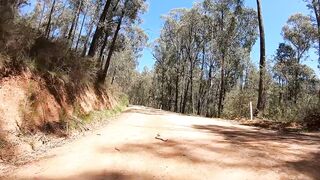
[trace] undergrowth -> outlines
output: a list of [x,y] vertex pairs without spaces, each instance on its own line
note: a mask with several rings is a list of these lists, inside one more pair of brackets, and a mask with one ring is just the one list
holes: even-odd
[[79,128],[79,122],[81,125],[85,125],[97,122],[102,122],[114,117],[124,111],[128,105],[128,101],[127,98],[123,97],[121,101],[114,107],[111,109],[106,109],[98,111],[93,111],[87,114],[78,115],[78,117],[79,119],[75,121],[68,121],[70,122],[68,128],[70,130],[74,130]]

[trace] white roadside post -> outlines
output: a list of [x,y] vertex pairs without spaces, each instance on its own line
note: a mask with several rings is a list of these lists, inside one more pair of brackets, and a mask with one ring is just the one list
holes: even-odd
[[253,113],[252,106],[252,102],[250,102],[250,112],[251,122],[253,119]]

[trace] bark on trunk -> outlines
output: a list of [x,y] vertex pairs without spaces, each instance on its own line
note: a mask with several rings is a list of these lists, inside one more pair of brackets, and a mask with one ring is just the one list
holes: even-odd
[[44,14],[46,5],[44,1],[43,6],[41,13],[39,22],[38,27],[38,32],[40,32],[40,29],[41,27]]
[[313,0],[312,3],[316,19],[317,25],[318,36],[317,34],[318,39],[317,37],[318,43],[318,57],[319,55],[318,59],[319,64],[320,66],[320,13],[319,15],[320,7],[320,1],[318,0]]
[[202,101],[203,87],[203,81],[204,71],[205,55],[205,47],[203,47],[202,52],[202,56],[201,69],[200,82],[198,94],[197,112],[197,115],[201,115],[201,105]]
[[56,0],[53,0],[53,1],[50,12],[48,22],[46,27],[45,34],[46,38],[49,38],[50,32],[51,27],[52,15],[54,11]]
[[122,23],[125,13],[126,5],[128,1],[129,0],[127,0],[124,5],[119,21],[115,32],[111,43],[110,49],[108,53],[107,59],[106,60],[105,65],[103,70],[98,72],[98,76],[97,83],[100,84],[104,84],[107,74],[110,64],[111,59],[114,51],[115,49],[115,45],[119,32],[121,28]]
[[175,106],[174,111],[177,112],[178,112],[178,104],[179,90],[179,73],[177,70],[177,73],[175,85],[176,85],[175,88],[176,88],[175,91]]
[[102,13],[99,20],[96,30],[93,36],[89,51],[88,56],[93,57],[97,54],[96,53],[98,46],[100,40],[102,35],[103,35],[104,28],[104,24],[107,16],[108,11],[110,7],[111,3],[112,0],[107,0]]
[[78,22],[79,22],[80,15],[82,4],[82,2],[80,2],[79,10],[77,14],[75,26],[72,37],[70,43],[70,48],[72,48],[73,44],[76,34],[78,26]]
[[79,44],[81,37],[82,32],[86,18],[87,14],[87,10],[86,8],[84,15],[83,16],[83,20],[82,21],[80,30],[77,41],[75,51],[79,50],[78,49]]
[[225,57],[224,53],[223,53],[221,61],[221,73],[220,88],[219,95],[218,112],[218,118],[220,118],[223,110],[223,99],[225,87],[225,81],[224,83],[225,79]]
[[188,94],[190,83],[190,78],[188,78],[186,88],[185,88],[183,100],[182,109],[181,113],[184,114],[186,113],[186,106],[188,99]]
[[255,112],[255,116],[256,116],[260,113],[264,113],[263,112],[265,108],[266,99],[265,90],[265,75],[266,69],[265,64],[266,64],[265,60],[266,56],[265,42],[265,36],[263,20],[261,6],[261,1],[259,0],[257,0],[258,16],[259,25],[260,39],[260,76],[259,83],[258,100],[257,107]]
[[71,39],[75,28],[76,28],[77,20],[79,16],[81,10],[82,2],[82,0],[78,5],[74,13],[74,15],[70,29],[68,35],[67,39],[71,40],[69,39]]

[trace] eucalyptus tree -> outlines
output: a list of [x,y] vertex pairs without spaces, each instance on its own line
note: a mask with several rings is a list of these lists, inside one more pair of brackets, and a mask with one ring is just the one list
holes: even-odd
[[87,17],[89,6],[89,4],[87,3],[83,3],[83,8],[84,6],[83,11],[83,16],[81,22],[80,28],[78,36],[76,43],[75,51],[79,50],[78,49],[78,48],[80,41],[83,29],[84,29],[85,23]]
[[317,43],[317,48],[319,59],[318,57],[319,67],[320,69],[320,1],[318,0],[303,0],[307,2],[307,7],[313,11],[316,23],[317,33],[316,39]]
[[108,75],[111,84],[117,84],[122,88],[122,92],[127,93],[132,90],[128,87],[131,87],[135,82],[136,71],[138,64],[138,60],[141,55],[141,51],[144,46],[146,46],[147,40],[147,36],[141,28],[135,26],[133,27],[128,27],[124,30],[126,36],[122,35],[122,37],[118,39],[116,45],[117,47],[111,60],[110,69]]
[[232,83],[230,88],[226,83],[230,77],[232,70],[227,68],[228,64],[237,62],[241,61],[241,58],[234,56],[232,52],[237,52],[236,48],[243,49],[248,49],[249,53],[256,39],[256,26],[257,28],[256,13],[251,9],[245,8],[242,1],[237,1],[229,0],[227,1],[216,1],[216,3],[213,7],[214,11],[213,15],[217,26],[216,33],[216,45],[218,50],[217,55],[219,62],[221,71],[220,72],[220,85],[219,94],[218,109],[217,116],[220,117],[223,112],[223,104],[225,96],[226,91],[232,87]]
[[54,11],[56,3],[57,0],[53,0],[52,3],[49,14],[48,19],[47,26],[46,24],[45,34],[46,38],[49,38],[50,33],[51,29],[51,24],[52,18]]
[[314,41],[315,36],[316,32],[315,29],[312,24],[311,19],[309,16],[305,16],[301,14],[295,14],[290,17],[287,22],[285,26],[283,27],[282,32],[283,38],[290,44],[291,44],[294,49],[296,53],[295,64],[294,76],[295,80],[294,85],[295,86],[294,91],[294,100],[296,104],[298,97],[298,96],[301,86],[300,87],[299,77],[301,74],[301,62],[310,48],[311,48]]
[[114,2],[111,6],[112,6],[112,10],[109,11],[106,18],[105,23],[105,28],[103,30],[104,36],[102,42],[102,46],[101,44],[98,60],[100,62],[102,62],[103,55],[107,45],[108,45],[108,39],[110,35],[111,37],[112,30],[116,24],[117,23],[113,21],[113,17],[120,13],[121,9],[119,9],[119,0]]
[[288,101],[291,100],[292,94],[290,93],[294,92],[294,89],[293,84],[295,80],[293,76],[294,72],[294,68],[296,59],[296,53],[294,49],[289,45],[284,43],[280,43],[275,56],[274,61],[275,64],[273,68],[274,76],[276,83],[279,87],[279,91],[278,104],[281,107],[283,103]]
[[94,57],[96,53],[98,45],[99,45],[99,41],[100,41],[103,35],[103,31],[105,27],[105,22],[109,9],[111,5],[112,0],[107,0],[105,3],[103,10],[100,16],[99,21],[94,34],[92,40],[89,51],[88,55],[91,57]]
[[233,88],[243,73],[245,66],[243,58],[248,56],[255,41],[257,36],[256,30],[257,26],[256,14],[254,10],[244,7],[241,1],[219,1],[205,0],[204,2],[196,4],[190,9],[176,9],[170,12],[165,18],[165,22],[159,38],[154,49],[154,54],[156,61],[154,75],[157,86],[155,95],[158,102],[158,107],[168,110],[172,110],[183,113],[196,113],[200,115],[215,116],[220,116],[223,111],[223,100],[227,91]]
[[[159,40],[155,50],[156,68],[157,74],[161,75],[160,87],[159,89],[165,90],[164,85],[170,86],[165,89],[168,89],[170,95],[165,95],[165,91],[161,91],[161,107],[167,109],[171,109],[171,107],[167,107],[170,103],[169,101],[174,99],[174,111],[178,112],[179,97],[180,93],[180,89],[182,85],[180,87],[179,81],[183,81],[181,82],[184,83],[185,78],[184,74],[185,64],[183,60],[184,53],[183,48],[183,37],[179,34],[185,26],[180,22],[181,16],[186,13],[186,9],[177,9],[170,12],[169,16],[164,16],[165,23]],[[169,75],[167,76],[168,73],[172,74],[172,76]],[[174,84],[168,83],[174,81]],[[171,96],[174,91],[174,97]]]
[[261,0],[257,0],[258,18],[259,22],[260,42],[260,62],[259,66],[260,68],[260,74],[258,99],[257,108],[255,114],[256,116],[259,112],[263,112],[265,108],[266,100],[265,86],[266,60],[266,55],[265,40],[265,36],[263,18],[261,4]]
[[[316,38],[317,44],[316,49],[317,47],[317,52],[319,57],[318,58],[318,67],[320,70],[320,1],[318,0],[303,0],[307,2],[307,7],[313,11],[316,23],[317,33]],[[320,103],[320,87],[319,89],[318,95],[319,99],[319,105]]]
[[101,84],[105,83],[105,80],[107,75],[111,60],[113,54],[115,50],[115,46],[118,36],[123,25],[130,26],[138,22],[139,22],[139,14],[143,13],[146,9],[145,2],[145,0],[124,0],[122,1],[120,0],[120,9],[119,14],[117,14],[116,19],[116,25],[110,45],[106,60],[104,64],[103,63],[102,68],[97,74],[97,84]]
[[152,101],[152,90],[153,72],[149,70],[146,68],[144,68],[143,71],[135,76],[133,84],[128,93],[130,98],[130,103],[136,104],[139,105],[150,106]]
[[[194,76],[196,65],[199,61],[199,56],[202,51],[202,46],[203,40],[200,33],[203,27],[200,26],[201,18],[198,7],[194,7],[181,18],[181,22],[183,27],[180,32],[184,38],[184,43],[183,47],[182,47],[186,57],[187,61],[188,68],[187,69],[186,74],[188,74],[186,81],[186,87],[184,88],[183,97],[182,109],[181,112],[185,114],[186,108],[186,104],[188,103],[190,104],[192,113],[196,112],[195,111],[194,100]],[[190,89],[190,95],[189,92],[189,87]]]
[[88,48],[90,47],[90,40],[95,26],[98,22],[99,19],[95,18],[99,16],[101,8],[102,8],[103,4],[102,5],[102,0],[95,0],[94,3],[94,5],[90,3],[87,5],[89,5],[88,10],[88,19],[87,21],[85,30],[86,30],[85,36],[83,44],[83,49],[81,54],[83,57],[87,55]]
[[78,19],[80,14],[83,3],[83,0],[79,0],[81,1],[70,1],[73,11],[73,13],[72,11],[73,16],[71,24],[67,37],[68,40],[70,40],[74,37],[73,35],[76,30],[77,26]]

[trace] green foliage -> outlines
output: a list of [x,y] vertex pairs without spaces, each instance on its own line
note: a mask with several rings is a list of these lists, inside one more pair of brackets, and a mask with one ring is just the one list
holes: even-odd
[[119,97],[118,105],[119,104],[118,106],[121,107],[127,107],[129,104],[129,99],[128,95],[124,94],[121,94]]
[[257,38],[257,13],[252,9],[245,7],[241,1],[219,1],[207,0],[194,5],[191,9],[177,9],[173,10],[166,16],[164,16],[165,22],[160,37],[157,41],[154,48],[154,56],[156,60],[152,83],[140,83],[153,85],[150,95],[154,99],[152,104],[156,107],[183,113],[196,113],[200,115],[211,116],[217,116],[217,112],[221,110],[220,106],[225,98],[226,94],[239,85],[240,81],[246,81],[247,76],[243,74],[251,68],[248,63],[251,50]]
[[285,40],[287,40],[295,47],[297,55],[297,59],[299,63],[301,61],[307,51],[311,48],[313,42],[314,42],[317,32],[315,28],[312,24],[311,18],[309,16],[305,16],[301,14],[295,14],[290,17],[287,22],[285,26],[283,27],[282,34]]
[[150,72],[146,67],[143,72],[137,76],[131,87],[129,92],[128,93],[130,97],[130,103],[133,104],[140,105],[149,106],[151,101],[152,101],[151,97],[152,81],[152,72]]
[[306,94],[308,93],[301,94],[297,102],[291,101],[284,98],[279,99],[279,89],[278,89],[274,87],[270,95],[269,96],[269,102],[267,110],[265,117],[271,119],[279,121],[290,122],[298,122],[302,124],[307,123],[307,125],[309,120],[314,121],[311,119],[307,117],[311,117],[313,113],[317,114],[318,112],[318,106],[319,108],[318,99],[319,99],[316,94]]
[[111,109],[107,109],[99,111],[95,111],[91,112],[88,114],[80,116],[79,117],[85,124],[94,122],[98,121],[96,122],[106,121],[106,120],[111,118],[125,110],[126,106],[127,106],[126,101],[128,100],[123,99],[123,102],[121,102],[113,108]]
[[304,108],[305,112],[304,115],[302,119],[302,123],[304,127],[308,130],[320,130],[320,103],[313,105],[310,106],[310,104],[305,110]]
[[252,102],[253,108],[257,101],[257,92],[253,89],[248,89],[242,90],[236,89],[227,93],[225,103],[224,112],[223,116],[229,119],[243,118],[247,118],[250,119],[250,102]]
[[66,83],[72,83],[78,85],[84,84],[93,80],[96,70],[96,63],[94,60],[80,57],[80,56],[69,49],[66,42],[60,41],[53,42],[41,37],[35,41],[35,43],[31,49],[31,56],[34,61],[34,65],[38,71],[45,73],[49,72],[51,76],[62,79]]

